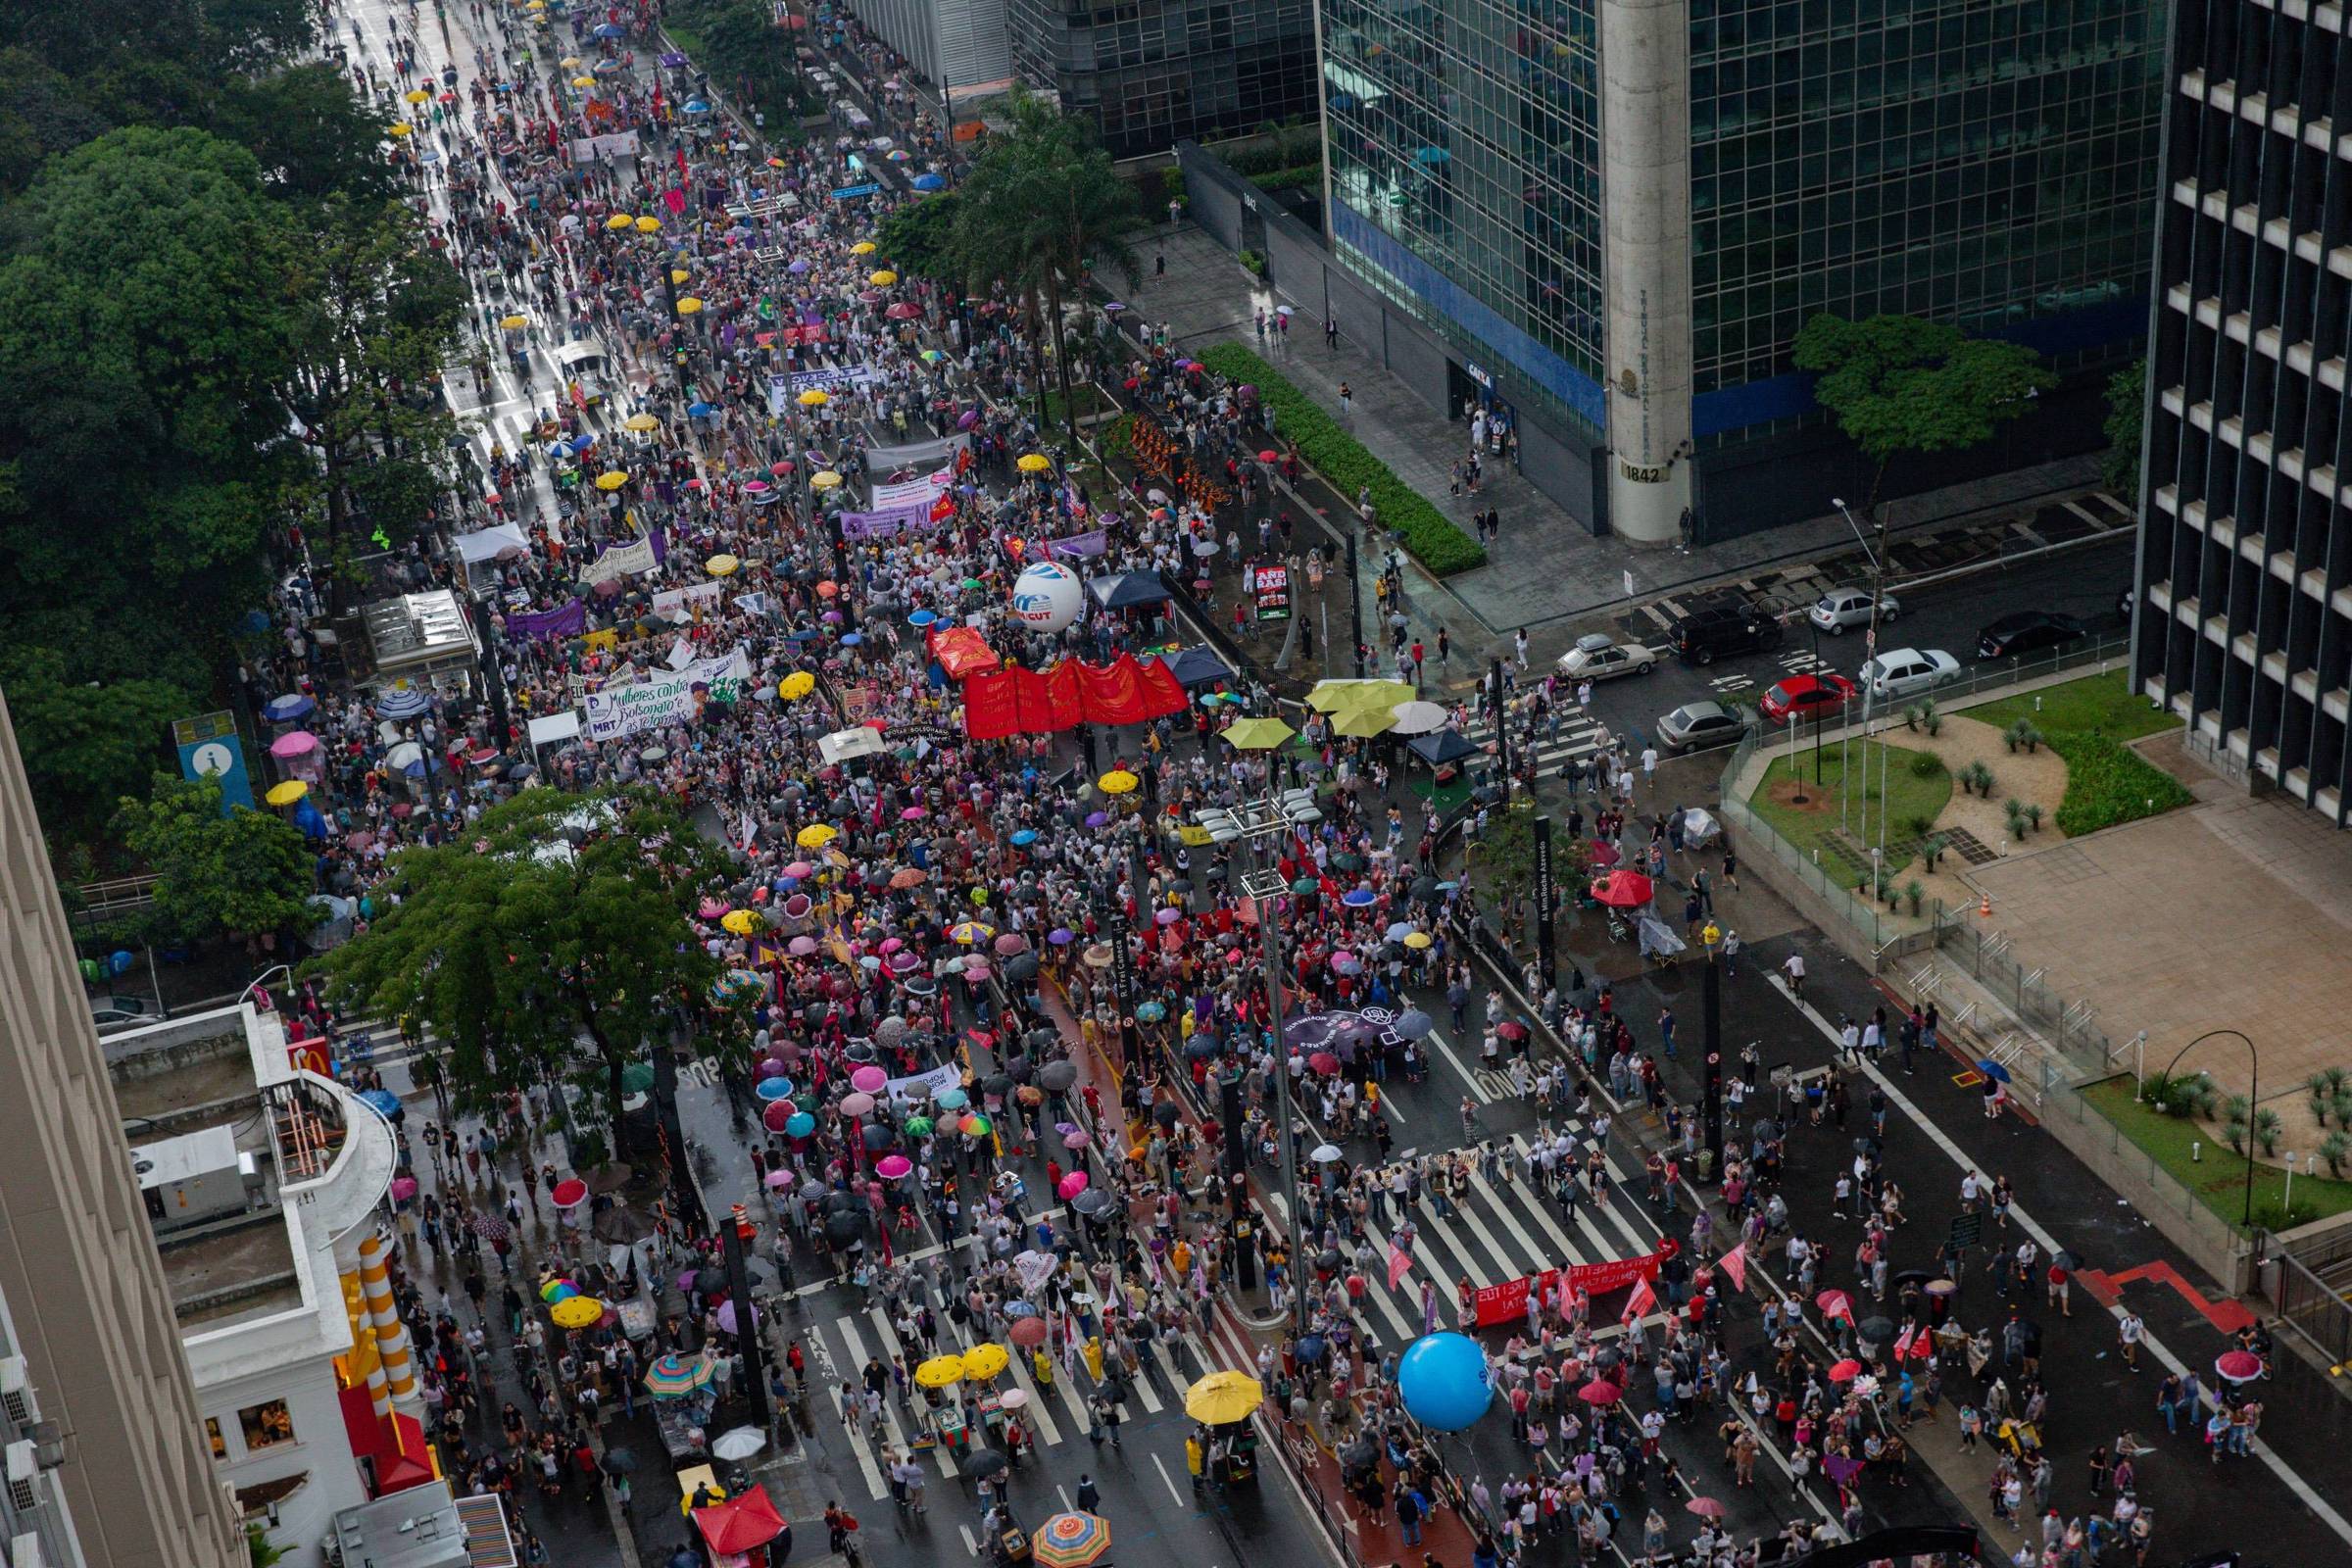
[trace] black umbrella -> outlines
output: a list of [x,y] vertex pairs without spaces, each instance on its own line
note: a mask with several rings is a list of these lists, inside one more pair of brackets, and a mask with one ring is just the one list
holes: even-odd
[[1177,1105],[1170,1102],[1163,1102],[1153,1106],[1153,1120],[1163,1127],[1173,1127],[1181,1116]]
[[1038,972],[1040,967],[1036,956],[1025,953],[1013,956],[1004,965],[1004,973],[1010,980],[1021,981],[1033,978]]
[[1170,880],[1166,885],[1168,891],[1179,894],[1189,894],[1194,891],[1194,886],[1190,878],[1178,877]]
[[1211,1036],[1197,1033],[1185,1046],[1185,1054],[1192,1059],[1208,1059],[1218,1054],[1220,1050],[1218,1042]]
[[1440,888],[1436,878],[1426,875],[1415,878],[1410,887],[1409,894],[1414,899],[1426,901],[1436,897]]
[[1090,1187],[1072,1200],[1072,1207],[1083,1216],[1093,1218],[1108,1210],[1114,1201],[1103,1189]]
[[962,1470],[965,1477],[975,1480],[984,1480],[1004,1470],[1007,1462],[1004,1454],[992,1448],[979,1448],[967,1455],[962,1464]]
[[1065,1059],[1049,1062],[1040,1070],[1039,1081],[1044,1088],[1053,1093],[1064,1093],[1074,1086],[1077,1070],[1074,1063]]
[[631,1448],[617,1446],[607,1449],[600,1463],[607,1474],[621,1475],[632,1473],[637,1467],[638,1461]]
[[1857,1325],[1857,1334],[1865,1341],[1876,1344],[1889,1341],[1893,1334],[1893,1324],[1884,1316],[1874,1316],[1863,1320]]
[[981,1086],[985,1094],[1001,1097],[1010,1092],[1014,1085],[1011,1076],[999,1071],[983,1079]]
[[846,1048],[844,1054],[850,1061],[861,1064],[871,1064],[876,1058],[876,1049],[869,1041],[855,1041]]
[[1316,1256],[1316,1267],[1328,1271],[1339,1269],[1343,1261],[1343,1254],[1336,1249],[1326,1249]]
[[860,1137],[864,1148],[869,1151],[877,1151],[890,1147],[896,1136],[896,1130],[886,1125],[870,1124],[860,1128]]
[[860,1212],[864,1205],[857,1196],[849,1192],[835,1191],[827,1195],[822,1201],[822,1210],[828,1214]]
[[1006,1074],[1017,1083],[1026,1084],[1035,1076],[1036,1064],[1026,1054],[1016,1054],[1004,1058],[1004,1064]]
[[1029,1030],[1023,1037],[1026,1044],[1033,1049],[1043,1050],[1050,1048],[1057,1043],[1059,1038],[1057,1030],[1043,1026]]
[[824,1223],[825,1232],[828,1239],[837,1245],[851,1241],[858,1237],[864,1228],[861,1216],[846,1213],[835,1213],[827,1217]]

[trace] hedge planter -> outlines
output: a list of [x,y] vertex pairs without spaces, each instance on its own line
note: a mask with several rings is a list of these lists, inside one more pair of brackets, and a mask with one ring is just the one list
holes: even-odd
[[1208,348],[1200,358],[1210,369],[1232,381],[1255,385],[1261,403],[1275,411],[1278,432],[1296,445],[1302,458],[1347,497],[1367,487],[1380,523],[1397,532],[1408,552],[1435,575],[1444,576],[1486,564],[1487,553],[1429,501],[1408,487],[1327,412],[1284,378],[1263,359],[1242,346],[1228,343]]

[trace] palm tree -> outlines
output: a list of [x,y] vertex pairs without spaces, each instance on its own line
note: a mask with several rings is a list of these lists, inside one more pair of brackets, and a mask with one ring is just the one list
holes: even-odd
[[[1001,278],[1018,291],[1033,337],[1042,318],[1052,324],[1050,346],[1060,387],[1065,432],[1075,439],[1063,316],[1063,292],[1081,286],[1096,256],[1112,264],[1132,283],[1140,275],[1136,258],[1123,236],[1141,222],[1134,189],[1116,172],[1107,153],[1093,143],[1085,122],[1062,116],[1043,99],[1017,91],[1010,102],[1011,128],[993,136],[961,187],[953,247],[968,286],[980,289]],[[1041,379],[1039,423],[1049,422]]]

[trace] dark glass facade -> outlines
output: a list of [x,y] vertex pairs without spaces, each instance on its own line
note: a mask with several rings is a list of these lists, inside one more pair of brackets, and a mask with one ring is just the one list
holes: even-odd
[[[2164,47],[2159,0],[1689,0],[1692,431],[1702,443],[1740,439],[1811,412],[1806,379],[1791,372],[1788,346],[1809,315],[1913,314],[2016,337],[2062,359],[2121,352],[2143,327]],[[1594,0],[1325,0],[1323,72],[1334,202],[1330,227],[1343,261],[1468,350],[1516,368],[1514,392],[1601,427],[1605,307],[1599,148],[1604,122]]]
[[2138,688],[2187,720],[2193,744],[2250,782],[2267,781],[2345,826],[2352,757],[2352,537],[2339,469],[2352,434],[2345,356],[2352,345],[2352,151],[2339,128],[2352,122],[2352,46],[2333,8],[2279,9],[2246,0],[2179,0],[2158,233],[2132,668]]
[[1315,114],[1312,0],[1127,0],[1103,5],[1088,0],[1007,0],[1015,71],[1030,84],[1055,92],[1064,111],[1095,121],[1114,158],[1165,153],[1180,139],[1211,141]]
[[1987,6],[1980,0],[1884,0],[1857,8],[1819,0],[1691,0],[1692,270],[1696,396],[1783,374],[1793,336],[1812,314],[1923,316],[1987,334],[2035,318],[2145,299],[2149,216],[2161,108],[2161,10],[2149,0],[2035,0]]
[[1323,70],[1329,131],[1328,156],[1342,255],[1415,314],[1476,340],[1492,362],[1516,364],[1551,407],[1598,430],[1602,349],[1597,54],[1592,0],[1455,0],[1396,6],[1370,0],[1325,0]]

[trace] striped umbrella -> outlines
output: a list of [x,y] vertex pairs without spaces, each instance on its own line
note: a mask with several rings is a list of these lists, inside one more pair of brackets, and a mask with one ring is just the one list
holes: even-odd
[[657,1398],[682,1396],[693,1393],[709,1383],[712,1375],[711,1364],[699,1358],[691,1359],[671,1352],[659,1359],[648,1369],[643,1385]]
[[1112,1540],[1108,1520],[1092,1512],[1074,1511],[1054,1515],[1045,1522],[1032,1538],[1033,1554],[1039,1568],[1089,1568],[1106,1554]]

